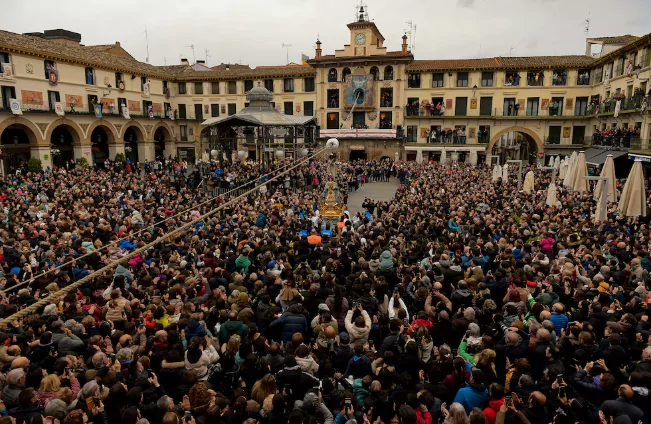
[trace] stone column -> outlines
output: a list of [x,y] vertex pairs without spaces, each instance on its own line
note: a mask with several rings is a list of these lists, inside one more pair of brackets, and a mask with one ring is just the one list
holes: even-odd
[[124,155],[125,153],[125,148],[124,143],[119,143],[117,144],[111,143],[108,144],[109,148],[109,159],[114,160],[117,154],[120,153]]
[[30,152],[31,156],[37,158],[41,160],[42,168],[43,169],[49,168],[52,169],[52,155],[50,151],[50,146],[31,146]]
[[90,167],[93,165],[92,152],[92,147],[90,143],[86,143],[82,144],[73,144],[74,157],[75,161],[83,157],[85,157]]
[[441,151],[440,162],[441,164],[445,164],[447,161],[446,153],[446,149],[444,147]]
[[138,161],[142,163],[145,161],[149,162],[153,161],[155,157],[154,152],[154,144],[151,142],[140,142],[137,144],[138,152]]
[[478,156],[477,151],[473,150],[472,149],[469,153],[469,162],[472,166],[476,166],[478,161]]

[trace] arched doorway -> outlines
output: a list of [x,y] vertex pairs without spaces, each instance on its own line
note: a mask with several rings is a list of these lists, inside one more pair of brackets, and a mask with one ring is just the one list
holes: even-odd
[[0,136],[0,141],[2,145],[2,153],[4,157],[3,161],[7,171],[11,173],[13,169],[21,168],[31,158],[30,145],[31,140],[35,143],[36,137],[32,130],[21,124],[12,124],[5,129]]
[[538,135],[528,128],[520,127],[511,127],[504,130],[500,131],[492,137],[487,151],[494,155],[498,155],[500,158],[499,163],[503,164],[508,160],[523,160],[525,164],[536,164],[538,157],[538,153],[543,151],[543,146]]
[[367,158],[367,154],[366,150],[362,149],[358,150],[351,150],[350,155],[350,161],[362,160],[366,160]]
[[98,126],[92,131],[90,140],[92,145],[92,155],[93,165],[99,167],[104,167],[104,164],[107,158],[109,158],[109,136],[110,132],[104,126]]
[[78,142],[78,136],[74,129],[66,125],[61,125],[53,129],[50,139],[50,151],[52,158],[52,163],[53,167],[65,167],[67,163],[74,160],[74,153],[73,144],[76,138]]
[[133,163],[138,162],[138,142],[144,142],[144,135],[136,126],[131,126],[126,129],[124,133],[125,157]]
[[161,126],[162,127],[157,128],[154,134],[154,141],[155,159],[164,159],[168,155],[174,153],[170,151],[169,154],[166,150],[166,141],[172,140],[172,136],[166,128]]

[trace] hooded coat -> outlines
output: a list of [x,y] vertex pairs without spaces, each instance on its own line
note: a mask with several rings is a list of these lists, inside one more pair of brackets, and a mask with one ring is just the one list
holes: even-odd
[[460,403],[464,408],[467,414],[470,414],[473,408],[477,407],[483,410],[488,405],[489,397],[487,390],[483,384],[471,383],[467,383],[466,386],[460,389],[455,397],[454,402]]
[[270,324],[269,329],[279,325],[282,326],[282,341],[288,343],[292,338],[293,334],[299,332],[303,334],[304,338],[307,336],[308,326],[307,320],[303,313],[303,308],[301,304],[291,304],[281,316]]
[[393,257],[391,253],[387,250],[386,250],[381,253],[380,258],[380,263],[378,269],[380,272],[387,273],[392,271],[394,266]]
[[363,318],[365,322],[365,326],[361,328],[356,326],[352,320],[354,310],[349,310],[345,318],[345,326],[350,338],[350,344],[353,345],[359,344],[364,345],[368,342],[368,338],[371,328],[371,319],[368,313],[363,309],[361,313]]

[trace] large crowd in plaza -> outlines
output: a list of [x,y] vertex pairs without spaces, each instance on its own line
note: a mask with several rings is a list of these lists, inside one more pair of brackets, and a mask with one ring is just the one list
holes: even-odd
[[[344,202],[349,192],[395,178],[400,184],[390,201],[365,200],[366,212],[346,213],[326,232],[318,210],[329,175],[325,160],[302,160],[267,164],[249,163],[205,164],[190,172],[172,162],[124,169],[119,163],[89,170],[72,167],[37,173],[15,172],[0,179],[0,318],[0,393],[0,424],[196,424],[355,424],[459,424],[628,423],[649,422],[651,411],[651,326],[648,309],[651,263],[648,217],[624,217],[610,203],[607,222],[593,223],[597,204],[590,193],[577,193],[559,185],[556,207],[545,204],[550,173],[536,168],[536,188],[529,194],[518,190],[515,173],[493,182],[490,168],[483,165],[363,161],[338,163],[336,175]],[[267,184],[242,195],[227,192],[245,184],[249,187]],[[35,304],[37,310],[17,316],[21,310]]]

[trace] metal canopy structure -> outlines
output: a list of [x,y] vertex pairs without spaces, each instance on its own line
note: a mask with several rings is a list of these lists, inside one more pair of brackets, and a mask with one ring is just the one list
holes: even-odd
[[256,150],[256,160],[266,159],[268,162],[273,154],[279,158],[284,157],[286,152],[290,152],[293,157],[297,158],[300,151],[312,146],[314,142],[314,131],[317,125],[315,118],[311,116],[302,116],[286,115],[277,110],[272,104],[273,94],[259,84],[245,94],[249,105],[237,113],[229,116],[209,118],[200,125],[209,128],[209,149],[212,155],[221,158],[224,153],[233,152],[240,149],[238,155],[242,158],[248,157],[251,150]]

